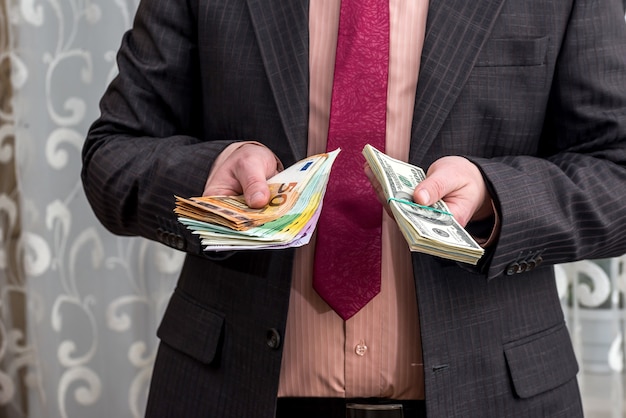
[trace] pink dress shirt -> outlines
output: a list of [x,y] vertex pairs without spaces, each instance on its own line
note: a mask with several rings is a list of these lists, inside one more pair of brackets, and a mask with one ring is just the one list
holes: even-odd
[[[383,210],[383,231],[381,291],[370,303],[353,317],[344,322],[313,290],[312,281],[314,242],[297,250],[295,262],[279,390],[279,396],[322,397],[385,397],[397,399],[424,399],[423,369],[418,314],[410,253],[405,241],[393,220]],[[386,151],[390,156],[407,161],[415,96],[429,0],[390,0],[390,59],[387,112]],[[325,152],[337,34],[340,0],[310,0],[310,109],[308,155]]]

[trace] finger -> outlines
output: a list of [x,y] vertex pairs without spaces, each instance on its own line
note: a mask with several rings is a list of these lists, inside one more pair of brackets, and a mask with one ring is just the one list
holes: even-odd
[[258,155],[248,158],[241,158],[234,167],[233,172],[241,187],[245,199],[248,206],[252,208],[261,208],[268,204],[270,199],[270,193],[267,179],[276,173],[276,163],[273,154],[271,155]]
[[377,195],[378,199],[385,204],[386,200],[381,184],[380,183],[367,163],[364,166],[364,171],[366,176],[370,182]]
[[448,210],[461,226],[466,225],[473,210],[470,200],[463,195],[463,188],[447,176],[437,175],[428,176],[419,186],[421,188],[414,193],[414,200],[419,204],[427,206],[431,206],[440,200],[444,201],[447,205]]
[[260,171],[256,171],[254,172],[247,172],[242,182],[243,193],[247,205],[252,208],[261,208],[267,205],[270,199],[270,193],[268,184],[264,172]]
[[436,170],[431,173],[416,187],[413,197],[416,203],[427,206],[433,205],[436,202],[441,199],[454,189],[450,182],[449,177],[445,176],[442,171],[436,171]]
[[[443,200],[447,205],[450,211],[461,225],[465,225],[471,219],[487,216],[492,212],[491,200],[486,188],[484,180],[480,171],[473,163],[463,157],[449,156],[435,161],[429,169],[426,179],[419,184],[414,193],[414,199],[417,203],[430,206],[439,200]],[[481,213],[484,206],[485,216]]]
[[202,196],[230,196],[239,195],[243,193],[241,185],[234,176],[231,171],[221,168],[220,170],[213,174],[207,182]]
[[394,217],[390,207],[388,203],[382,186],[378,180],[375,176],[369,164],[365,163],[364,167],[364,171],[371,184],[375,191],[378,199],[385,209],[389,216]]
[[210,176],[205,187],[204,195],[244,195],[247,205],[253,208],[259,208],[268,204],[270,197],[269,187],[267,183],[267,178],[271,177],[277,173],[279,163],[273,153],[263,146],[251,144],[242,146],[231,153],[227,157]]

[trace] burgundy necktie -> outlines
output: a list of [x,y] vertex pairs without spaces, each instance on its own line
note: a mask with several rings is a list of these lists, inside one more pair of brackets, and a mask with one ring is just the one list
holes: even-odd
[[388,0],[341,0],[341,6],[330,115],[327,151],[342,148],[331,173],[318,226],[313,285],[322,298],[345,320],[351,317],[380,292],[382,206],[363,171],[364,161],[361,152],[365,144],[369,143],[380,150],[384,150],[389,46],[389,11]]

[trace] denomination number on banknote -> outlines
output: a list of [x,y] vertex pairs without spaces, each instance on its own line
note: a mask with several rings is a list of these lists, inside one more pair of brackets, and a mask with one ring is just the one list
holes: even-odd
[[287,197],[287,193],[294,189],[298,183],[296,182],[292,182],[287,184],[283,183],[279,187],[275,196],[273,196],[269,203],[269,206],[280,206],[287,202],[288,198]]

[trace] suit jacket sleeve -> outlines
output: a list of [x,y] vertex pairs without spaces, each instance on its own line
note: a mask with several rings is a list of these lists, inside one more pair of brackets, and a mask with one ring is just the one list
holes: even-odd
[[172,211],[174,207],[174,195],[193,196],[201,194],[212,163],[219,153],[235,139],[216,136],[208,139],[203,133],[201,85],[193,12],[188,6],[191,2],[150,1],[142,1],[137,12],[133,30],[125,33],[118,55],[119,74],[111,83],[101,101],[101,115],[91,127],[83,149],[83,165],[82,178],[86,194],[98,218],[112,232],[123,235],[140,235],[179,249],[199,253],[199,240],[179,225]]
[[[502,221],[499,243],[493,249],[485,268],[490,278],[510,272],[511,265],[532,255],[541,258],[546,265],[578,260],[618,256],[626,252],[626,209],[623,199],[626,194],[626,26],[621,2],[576,1],[561,41],[557,47],[543,130],[536,149],[528,149],[515,155],[497,155],[492,158],[468,157],[479,165],[497,201]],[[514,108],[515,98],[513,93],[507,102]]]

